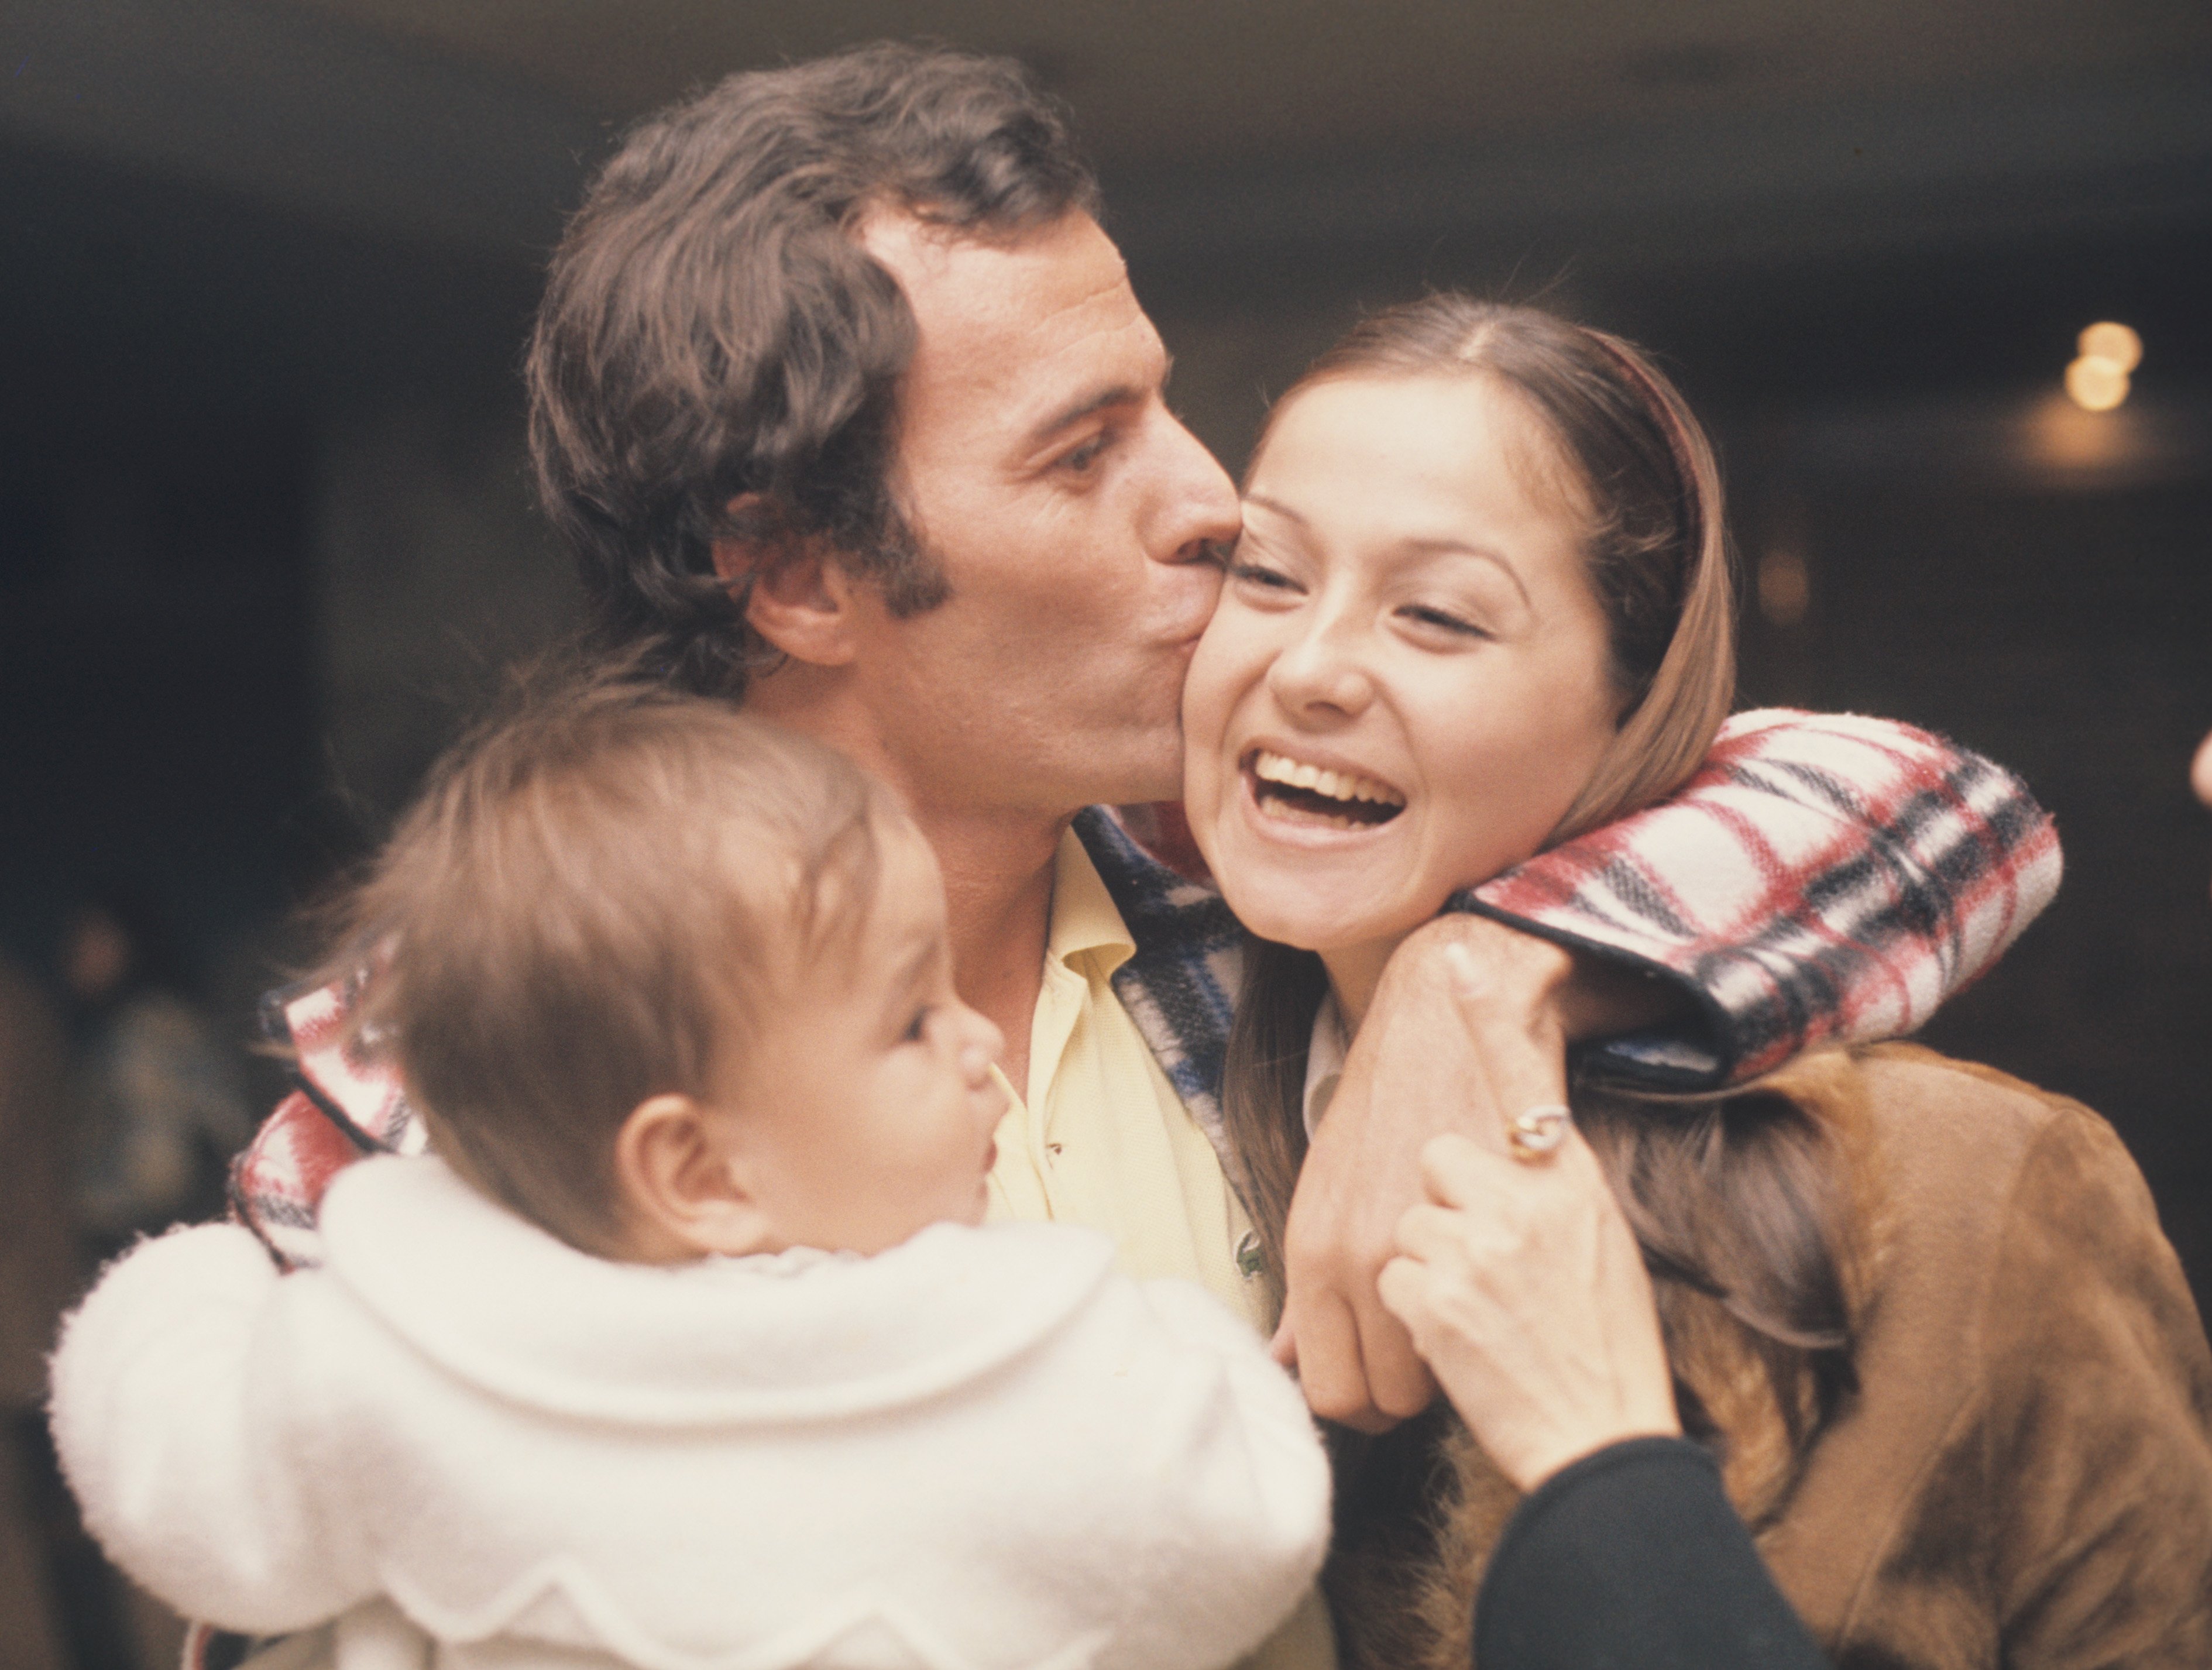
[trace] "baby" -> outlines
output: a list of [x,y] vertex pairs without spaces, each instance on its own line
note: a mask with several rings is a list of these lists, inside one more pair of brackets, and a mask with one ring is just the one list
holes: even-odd
[[830,751],[714,703],[604,680],[538,705],[449,756],[357,896],[349,944],[379,948],[353,1019],[355,1054],[390,1058],[431,1133],[432,1154],[349,1166],[322,1203],[325,1266],[283,1275],[244,1228],[207,1224],[143,1242],[111,1267],[65,1330],[53,1366],[55,1433],[88,1525],[125,1570],[180,1611],[246,1632],[290,1632],[337,1618],[337,1659],[461,1666],[970,1667],[1221,1667],[1260,1643],[1313,1579],[1327,1535],[1328,1467],[1302,1400],[1245,1327],[1193,1286],[1121,1277],[1105,1237],[1065,1225],[980,1225],[1001,1097],[989,1072],[999,1035],[956,995],[934,857],[885,791]]

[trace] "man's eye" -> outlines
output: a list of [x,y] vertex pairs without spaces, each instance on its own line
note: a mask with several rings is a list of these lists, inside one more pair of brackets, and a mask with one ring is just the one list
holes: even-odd
[[1103,454],[1111,439],[1107,432],[1102,431],[1063,456],[1060,461],[1061,467],[1079,474],[1087,472]]
[[924,1037],[928,1020],[933,1011],[930,1007],[925,1006],[916,1011],[902,1035],[902,1041],[905,1042],[921,1042]]

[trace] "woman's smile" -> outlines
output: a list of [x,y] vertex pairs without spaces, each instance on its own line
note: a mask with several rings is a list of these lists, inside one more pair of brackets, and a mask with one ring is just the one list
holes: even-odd
[[1254,813],[1267,824],[1282,823],[1292,829],[1322,829],[1349,833],[1375,829],[1395,818],[1407,804],[1404,792],[1354,768],[1318,762],[1266,746],[1254,746],[1243,755],[1243,773]]

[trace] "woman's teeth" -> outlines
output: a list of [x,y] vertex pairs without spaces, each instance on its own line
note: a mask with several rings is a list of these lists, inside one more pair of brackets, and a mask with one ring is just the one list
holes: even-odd
[[1349,829],[1370,827],[1389,820],[1406,805],[1404,795],[1379,780],[1296,761],[1261,750],[1255,752],[1250,768],[1257,781],[1255,795],[1270,811],[1296,821]]

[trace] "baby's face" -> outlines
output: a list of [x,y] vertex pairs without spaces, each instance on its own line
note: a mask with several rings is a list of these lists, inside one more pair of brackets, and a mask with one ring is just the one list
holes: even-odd
[[729,1116],[743,1122],[741,1142],[752,1199],[769,1219],[775,1244],[873,1253],[899,1243],[933,1222],[980,1223],[1005,1099],[989,1072],[1003,1042],[997,1028],[960,1000],[954,989],[942,885],[932,851],[910,828],[885,829],[873,904],[852,952],[833,954],[774,1003],[746,1055]]

